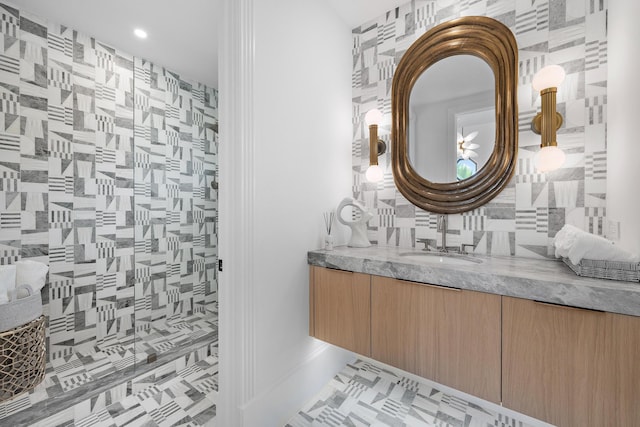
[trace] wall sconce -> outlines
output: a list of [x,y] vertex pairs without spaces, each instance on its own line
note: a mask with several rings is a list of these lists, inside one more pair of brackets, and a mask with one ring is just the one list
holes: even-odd
[[386,143],[378,138],[378,126],[382,119],[382,113],[377,109],[371,109],[365,116],[365,122],[369,128],[370,165],[365,174],[366,178],[369,182],[376,183],[382,180],[384,176],[384,171],[378,164],[378,156],[386,152]]
[[557,169],[564,164],[566,157],[565,153],[557,147],[556,132],[563,123],[562,115],[556,112],[556,99],[557,87],[561,84],[565,77],[565,71],[560,65],[552,65],[543,68],[536,73],[533,78],[532,85],[535,90],[540,92],[542,105],[541,112],[536,115],[532,121],[531,126],[533,132],[541,135],[541,149],[535,156],[534,161],[536,168],[539,172],[549,172]]

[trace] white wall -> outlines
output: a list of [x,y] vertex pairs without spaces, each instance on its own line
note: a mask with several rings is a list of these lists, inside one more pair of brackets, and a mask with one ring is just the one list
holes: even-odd
[[[265,390],[307,357],[318,343],[308,338],[308,266],[306,260],[307,250],[321,247],[322,227],[322,212],[336,207],[340,200],[351,193],[351,82],[350,31],[321,0],[279,0],[267,2],[259,1],[254,2],[256,34],[255,79],[256,179],[256,198],[253,208],[256,213],[256,246],[257,254],[254,267],[259,274],[257,292],[257,347],[258,351],[257,390]],[[304,385],[300,384],[300,393],[304,393]]]
[[609,2],[608,49],[609,70],[608,81],[608,113],[607,162],[607,217],[611,220],[620,222],[621,237],[618,244],[629,250],[640,253],[640,198],[638,190],[640,183],[640,150],[638,120],[640,116],[640,81],[637,74],[640,67],[640,56],[638,52],[637,42],[640,38],[640,27],[637,22],[640,15],[640,3],[636,0],[617,0]]
[[[351,31],[322,0],[276,0],[270,1],[228,0],[225,13],[249,15],[248,21],[233,22],[234,16],[224,16],[226,24],[221,62],[221,113],[220,249],[226,267],[220,278],[221,293],[220,390],[221,402],[219,410],[221,425],[281,426],[340,369],[352,355],[308,337],[308,280],[307,251],[320,247],[323,234],[322,212],[335,208],[342,197],[351,195]],[[255,53],[239,60],[236,56],[251,45],[251,31]]]

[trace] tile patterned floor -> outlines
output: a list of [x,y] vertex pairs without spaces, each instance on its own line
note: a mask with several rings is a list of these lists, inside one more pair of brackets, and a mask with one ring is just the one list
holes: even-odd
[[[176,316],[159,320],[149,324],[146,328],[136,331],[135,339],[129,337],[125,340],[118,340],[114,337],[100,342],[98,346],[77,346],[74,354],[48,362],[44,381],[29,393],[24,393],[0,404],[0,425],[4,418],[23,410],[27,410],[39,402],[64,398],[65,393],[70,392],[81,386],[96,380],[107,380],[107,376],[139,363],[146,363],[147,357],[152,354],[159,355],[181,346],[185,346],[197,339],[209,334],[217,335],[217,304],[209,304],[203,313],[195,313],[187,317]],[[114,384],[114,390],[123,386]]]
[[[85,398],[72,405],[68,403],[55,410],[47,410],[50,415],[43,415],[32,408],[0,421],[0,426],[25,427],[52,427],[89,426],[95,427],[140,426],[213,426],[216,410],[215,402],[217,398],[218,382],[218,367],[217,342],[199,348],[149,371],[109,387],[106,391],[98,393],[88,393]],[[59,404],[55,399],[47,405]]]
[[391,370],[367,361],[357,360],[355,363],[348,365],[313,399],[304,406],[288,423],[286,427],[348,426],[353,427],[374,426],[378,427],[389,426],[398,427],[402,426],[475,427],[533,427],[534,425],[465,400],[455,395],[441,391],[431,385],[405,376],[399,371]]
[[84,427],[98,427],[143,426],[147,427],[200,426],[215,426],[216,406],[216,399],[218,392],[218,358],[214,355],[171,374],[167,375],[167,368],[159,369],[140,378],[135,382],[134,393],[96,412],[87,408],[90,415],[78,419],[78,407],[74,411],[76,416],[70,421],[60,423],[60,414],[33,425],[33,427],[69,426]]

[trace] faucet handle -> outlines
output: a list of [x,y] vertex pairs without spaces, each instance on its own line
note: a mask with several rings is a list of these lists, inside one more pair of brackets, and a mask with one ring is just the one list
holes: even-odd
[[417,241],[415,242],[419,243],[423,243],[425,246],[424,250],[428,250],[429,246],[429,239],[425,238],[419,238],[415,240]]
[[468,244],[462,243],[460,246],[460,253],[463,254],[468,254],[468,252],[466,252],[465,247],[471,247],[473,251],[474,248],[475,250],[475,245],[473,244]]

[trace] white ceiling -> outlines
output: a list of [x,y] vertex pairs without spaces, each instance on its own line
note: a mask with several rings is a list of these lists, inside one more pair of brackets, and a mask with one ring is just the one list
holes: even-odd
[[[23,11],[70,27],[131,54],[162,65],[186,77],[214,87],[218,87],[218,31],[222,0],[7,0],[3,0]],[[324,0],[333,8],[349,28],[354,28],[409,0]],[[133,35],[133,29],[139,27],[145,29],[149,35],[146,40],[140,40]]]
[[[217,68],[218,24],[222,0],[22,0],[5,0],[22,10],[60,24],[66,25],[135,56],[144,58],[164,66],[186,77],[217,88]],[[133,29],[139,27],[145,29],[149,37],[143,41],[133,35]]]

